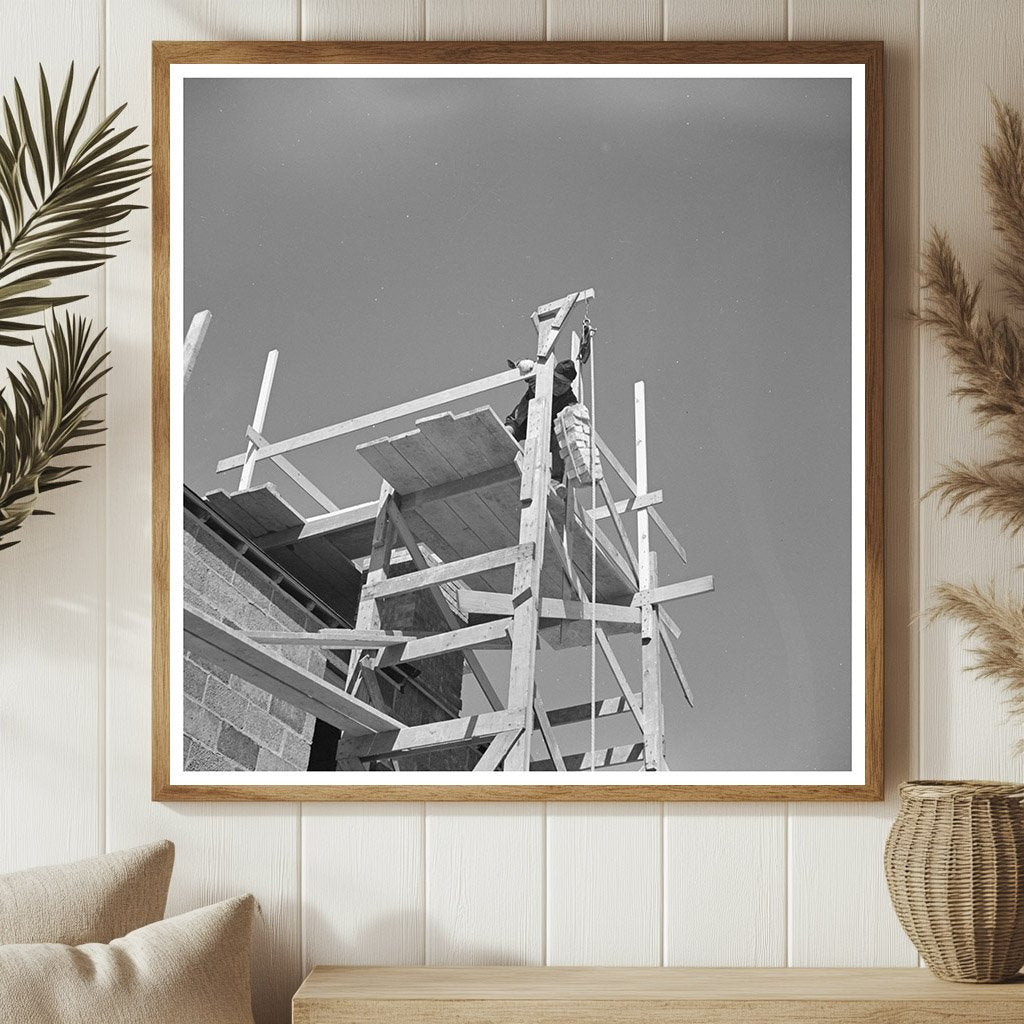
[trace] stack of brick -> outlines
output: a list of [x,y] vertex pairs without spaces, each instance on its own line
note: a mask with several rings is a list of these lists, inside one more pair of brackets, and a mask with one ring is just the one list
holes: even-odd
[[[602,478],[603,472],[598,452],[592,449],[592,434],[589,412],[586,406],[581,403],[575,403],[564,408],[555,419],[554,430],[561,456],[571,480],[584,485],[591,484]],[[591,461],[593,457],[593,477],[591,473]]]

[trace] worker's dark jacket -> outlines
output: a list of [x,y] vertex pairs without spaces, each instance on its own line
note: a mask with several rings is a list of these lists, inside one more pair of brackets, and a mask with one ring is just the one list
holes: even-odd
[[[563,464],[553,427],[555,419],[561,410],[579,401],[571,388],[562,394],[552,396],[552,423],[550,443],[552,458],[551,474],[553,479],[560,480],[563,474]],[[520,442],[526,441],[529,406],[534,397],[534,388],[531,384],[527,392],[505,420],[505,425],[511,429],[513,437]]]

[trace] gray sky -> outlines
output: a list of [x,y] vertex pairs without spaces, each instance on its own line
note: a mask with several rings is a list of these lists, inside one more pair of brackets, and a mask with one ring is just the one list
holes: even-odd
[[[661,513],[688,549],[688,567],[654,533],[664,582],[714,573],[717,591],[669,606],[684,633],[677,647],[697,702],[690,711],[666,663],[663,670],[668,763],[683,770],[841,770],[849,767],[850,603],[850,85],[845,80],[192,80],[185,82],[185,323],[200,308],[215,315],[185,401],[185,480],[199,492],[237,487],[237,475],[215,475],[216,459],[241,451],[268,349],[281,352],[264,435],[274,440],[496,372],[535,349],[532,309],[578,288],[595,287],[597,427],[629,466],[632,460],[633,381],[647,380],[650,486],[666,491]],[[357,442],[412,427],[412,420],[296,453],[293,461],[342,506],[375,498],[380,480],[353,451]],[[589,650],[552,653],[541,650],[537,682],[549,706],[589,700]],[[600,724],[599,746],[634,741],[635,727],[623,718]],[[502,417],[520,396],[510,388],[456,407],[492,404]],[[316,511],[273,467],[265,474],[304,512]],[[639,690],[637,643],[614,641]],[[585,750],[590,727],[583,727],[564,746]],[[617,692],[601,661],[601,692]],[[478,706],[467,684],[467,710]]]

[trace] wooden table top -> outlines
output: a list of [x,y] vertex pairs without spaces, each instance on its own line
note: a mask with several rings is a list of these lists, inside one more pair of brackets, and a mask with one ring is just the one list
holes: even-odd
[[779,1001],[948,1002],[1016,1002],[1024,1020],[1024,974],[1016,982],[987,985],[961,984],[940,980],[925,969],[709,968],[551,967],[366,967],[318,966],[310,973],[295,996],[295,1003],[317,1001],[558,1001],[562,1000],[605,1001]]

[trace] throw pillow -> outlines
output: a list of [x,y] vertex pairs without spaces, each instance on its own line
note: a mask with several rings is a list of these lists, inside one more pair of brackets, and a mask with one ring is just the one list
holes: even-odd
[[167,840],[72,863],[35,868],[0,876],[0,944],[23,943],[60,943],[75,945],[91,942],[108,942],[163,917],[174,858],[174,845]]
[[31,1024],[207,1024],[253,1024],[251,1002],[250,943],[255,900],[246,895],[151,924],[110,943],[73,946],[53,944],[23,944],[0,946],[0,1020]]

